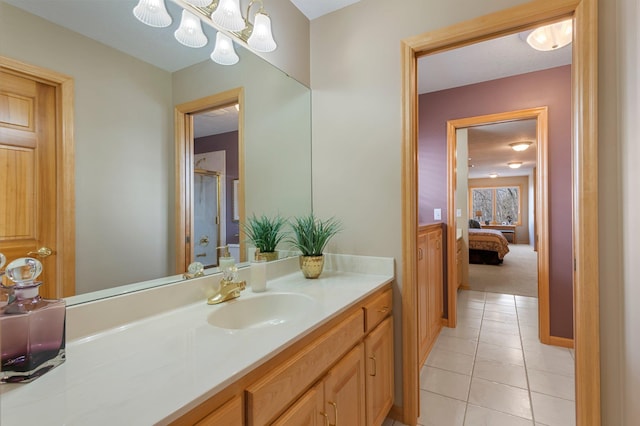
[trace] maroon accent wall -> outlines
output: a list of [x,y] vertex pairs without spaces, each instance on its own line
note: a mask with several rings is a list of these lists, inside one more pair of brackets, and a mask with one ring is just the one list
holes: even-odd
[[544,106],[548,106],[549,118],[549,225],[550,239],[549,243],[550,271],[550,319],[552,336],[573,338],[572,235],[571,116],[571,65],[420,95],[419,100],[419,137],[418,158],[419,180],[419,225],[433,223],[433,208],[442,208],[442,217],[446,222],[447,196],[446,124],[449,120]]
[[239,171],[238,136],[238,130],[226,133],[194,139],[194,154],[198,154],[215,151],[226,151],[226,188],[226,227],[227,243],[239,243],[239,223],[232,220],[233,216],[233,180],[238,179]]

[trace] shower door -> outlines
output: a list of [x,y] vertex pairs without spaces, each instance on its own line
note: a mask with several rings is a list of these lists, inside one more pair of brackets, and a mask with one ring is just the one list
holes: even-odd
[[191,261],[196,261],[202,263],[205,267],[213,267],[218,265],[218,258],[217,247],[219,246],[220,234],[219,212],[220,208],[220,177],[218,173],[211,171],[196,169],[194,175],[194,217],[193,248],[194,257]]

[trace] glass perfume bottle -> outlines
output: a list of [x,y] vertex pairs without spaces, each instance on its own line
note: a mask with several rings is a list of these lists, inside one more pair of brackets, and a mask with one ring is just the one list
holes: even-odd
[[34,281],[42,271],[42,263],[35,258],[18,258],[8,264],[5,271],[7,277],[14,282],[14,286],[8,287],[11,291],[7,305],[0,306],[0,350],[1,354],[0,383],[30,382],[65,361],[65,329],[66,309],[64,300],[54,300],[44,299],[39,296],[38,287],[43,283]]

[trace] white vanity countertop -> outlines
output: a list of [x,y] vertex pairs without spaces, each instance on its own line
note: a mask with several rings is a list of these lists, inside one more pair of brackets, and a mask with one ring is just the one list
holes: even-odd
[[350,306],[393,280],[393,274],[373,275],[358,273],[325,271],[318,280],[305,280],[300,271],[269,281],[267,293],[253,293],[248,287],[239,299],[258,297],[263,294],[279,292],[296,292],[310,296],[319,302],[319,309],[308,313],[304,319],[264,328],[230,330],[214,327],[207,322],[208,314],[226,305],[208,306],[205,300],[74,341],[67,342],[65,363],[30,384],[0,385],[0,424],[4,426],[57,425],[106,425],[123,424],[148,425],[173,420],[193,408],[245,374]]

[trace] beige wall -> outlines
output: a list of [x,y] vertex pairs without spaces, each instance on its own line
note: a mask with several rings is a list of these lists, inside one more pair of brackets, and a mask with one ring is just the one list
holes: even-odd
[[[384,0],[367,0],[311,22],[311,80],[313,92],[313,165],[314,209],[322,216],[336,215],[344,221],[345,229],[330,245],[329,251],[346,253],[395,257],[398,273],[402,263],[401,240],[401,92],[400,39],[519,4],[525,1],[508,0],[485,2],[461,0],[454,3],[434,0],[409,0],[391,3]],[[600,0],[600,94],[599,136],[600,140],[600,204],[602,401],[604,425],[630,425],[640,417],[640,405],[635,402],[640,391],[640,309],[636,308],[640,301],[640,233],[634,213],[640,210],[638,132],[638,37],[638,5],[636,0]],[[402,276],[398,274],[394,307],[399,313]],[[396,349],[401,335],[401,321],[396,321]],[[396,373],[399,378],[401,353],[396,352]],[[396,384],[396,396],[401,404],[400,385],[400,379]]]
[[640,65],[640,34],[638,27],[640,20],[640,6],[637,0],[620,0],[613,2],[600,0],[600,6],[600,115],[600,198],[601,308],[601,349],[603,357],[602,394],[605,412],[610,415],[603,424],[637,424],[640,413],[638,398],[640,391],[640,311],[640,229],[637,213],[640,209],[639,173],[640,151],[638,142],[640,109],[640,86],[638,80]]
[[173,217],[167,206],[171,204],[173,183],[172,162],[173,155],[171,74],[153,66],[4,3],[0,1],[0,54],[69,75],[75,81],[76,200],[76,290],[81,293],[173,274]]
[[[264,2],[265,10],[272,20],[272,30],[274,38],[279,48],[273,52],[256,54],[266,59],[272,64],[308,87],[310,86],[310,63],[309,20],[293,4],[290,0],[269,0]],[[249,0],[240,0],[242,12],[246,10]],[[252,13],[258,9],[254,5]]]

